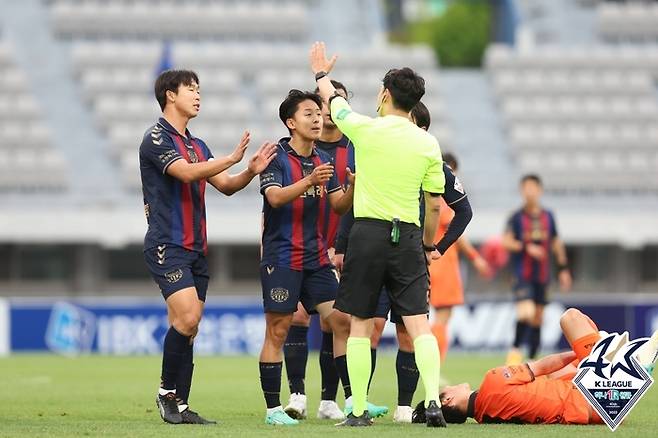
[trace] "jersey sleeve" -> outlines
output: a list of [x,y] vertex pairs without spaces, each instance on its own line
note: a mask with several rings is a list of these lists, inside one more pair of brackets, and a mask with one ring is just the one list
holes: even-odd
[[328,193],[332,193],[342,189],[343,187],[338,178],[336,174],[336,172],[334,172],[332,176],[326,184],[327,191]]
[[202,147],[205,155],[206,155],[207,159],[207,161],[214,159],[214,155],[212,153],[210,149],[205,142],[197,139],[197,140]]
[[353,111],[347,100],[340,96],[338,96],[331,99],[331,104],[330,108],[331,112],[331,118],[342,133],[345,134],[354,144],[358,144],[366,128],[369,126],[373,119],[367,116],[359,114]]
[[154,129],[145,135],[140,148],[140,156],[152,164],[163,174],[165,174],[169,166],[176,161],[183,158],[176,149],[173,143],[168,136],[161,131]]
[[558,237],[557,223],[556,222],[555,217],[552,212],[548,212],[549,222],[549,228],[550,226],[549,234],[551,239]]
[[276,157],[268,166],[259,176],[260,180],[260,191],[264,196],[265,190],[269,187],[283,187],[283,171],[279,162]]
[[515,214],[511,215],[507,222],[505,229],[506,232],[511,232],[516,240],[522,240],[520,225],[519,215],[515,213]]
[[443,169],[443,163],[440,149],[437,145],[430,158],[430,163],[422,182],[422,190],[429,193],[434,193],[443,194],[445,190],[445,177]]
[[452,207],[455,204],[467,198],[466,193],[459,179],[453,172],[448,165],[444,161],[443,165],[443,169],[445,177],[445,190],[443,197],[447,205]]

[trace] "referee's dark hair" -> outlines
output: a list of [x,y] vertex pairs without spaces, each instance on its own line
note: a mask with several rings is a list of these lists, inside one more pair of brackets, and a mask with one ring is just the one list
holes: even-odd
[[431,118],[430,113],[428,109],[423,102],[419,101],[411,110],[411,116],[414,123],[419,127],[425,130],[429,129],[431,122]]
[[417,104],[425,93],[425,80],[414,71],[407,67],[399,69],[392,69],[387,72],[383,79],[383,85],[390,93],[393,99],[393,105],[399,109],[408,112]]
[[541,187],[543,187],[543,184],[541,179],[539,175],[535,174],[526,174],[521,177],[520,181],[520,185],[523,185],[525,182],[530,181],[534,182]]
[[449,152],[443,153],[443,157],[442,155],[443,160],[453,171],[457,171],[458,169],[458,161],[455,155]]
[[293,117],[298,108],[298,106],[302,101],[310,100],[316,103],[321,110],[322,106],[322,99],[318,94],[307,91],[303,91],[296,89],[289,90],[289,92],[285,100],[281,104],[279,108],[279,117],[288,130],[291,135],[292,131],[287,124],[287,120]]
[[[334,87],[334,88],[338,90],[339,89],[343,90],[348,97],[349,97],[349,92],[344,84],[336,80],[331,79],[331,83]],[[319,95],[319,87],[316,87],[314,92]]]
[[171,91],[177,93],[180,85],[188,86],[195,82],[199,86],[199,80],[198,76],[194,71],[188,70],[172,70],[174,69],[162,72],[155,81],[154,90],[156,98],[162,111],[164,111],[167,102],[166,93],[167,91]]

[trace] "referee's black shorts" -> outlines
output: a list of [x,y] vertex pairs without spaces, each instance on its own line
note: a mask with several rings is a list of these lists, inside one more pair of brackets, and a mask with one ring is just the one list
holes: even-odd
[[334,307],[344,312],[363,319],[371,318],[376,315],[379,297],[384,285],[391,299],[391,309],[401,316],[428,314],[428,294],[429,280],[425,257],[422,245],[422,236],[420,228],[414,224],[400,222],[400,236],[398,244],[393,244],[390,239],[392,223],[382,220],[357,218],[349,234],[349,242],[337,297]]

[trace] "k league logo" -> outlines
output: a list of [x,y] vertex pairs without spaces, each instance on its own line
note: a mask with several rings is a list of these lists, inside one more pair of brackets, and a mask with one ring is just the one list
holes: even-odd
[[579,364],[579,371],[573,381],[576,386],[612,431],[616,429],[653,383],[653,379],[635,358],[640,347],[647,342],[649,338],[642,338],[628,342],[628,331],[622,334],[614,333],[608,334],[601,338],[593,348],[591,354]]

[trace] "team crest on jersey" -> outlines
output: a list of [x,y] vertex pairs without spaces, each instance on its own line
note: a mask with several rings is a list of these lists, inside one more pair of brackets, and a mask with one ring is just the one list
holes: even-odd
[[465,193],[464,190],[463,186],[461,182],[457,176],[455,176],[454,188],[455,190],[463,195]]
[[188,147],[187,150],[188,155],[191,163],[198,163],[199,161],[198,155],[196,153],[194,149]]
[[282,303],[288,300],[289,296],[289,292],[287,289],[283,288],[273,288],[270,292],[270,296],[272,300],[278,303]]
[[165,274],[166,280],[170,283],[175,283],[179,281],[183,276],[183,272],[180,268],[176,270]]
[[592,350],[590,355],[579,364],[579,371],[573,380],[575,385],[612,431],[616,429],[653,383],[653,378],[638,362],[636,358],[639,348],[647,342],[649,338],[640,338],[629,342],[628,331],[622,334],[612,333],[607,335],[599,340]]

